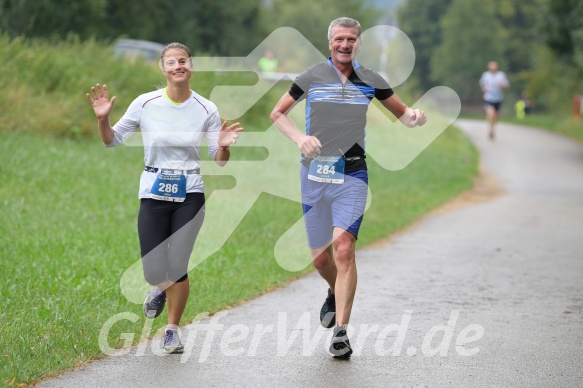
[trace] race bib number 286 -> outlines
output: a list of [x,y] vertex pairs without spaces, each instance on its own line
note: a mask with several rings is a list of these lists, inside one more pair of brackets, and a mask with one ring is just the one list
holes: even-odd
[[186,195],[186,176],[179,174],[166,174],[160,173],[157,177],[151,189],[151,193],[150,195],[153,199],[177,202],[184,202]]

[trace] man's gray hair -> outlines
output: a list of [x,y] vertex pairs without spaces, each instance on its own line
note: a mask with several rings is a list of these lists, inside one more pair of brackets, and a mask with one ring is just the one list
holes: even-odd
[[333,28],[338,26],[341,27],[353,28],[357,28],[358,32],[358,36],[360,39],[361,31],[361,27],[360,23],[356,20],[348,17],[341,17],[332,21],[329,26],[328,31],[328,40],[329,42],[332,38],[332,32]]

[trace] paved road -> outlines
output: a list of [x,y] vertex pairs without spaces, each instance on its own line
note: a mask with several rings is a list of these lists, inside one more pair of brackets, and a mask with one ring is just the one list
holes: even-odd
[[583,380],[583,147],[564,138],[537,130],[500,123],[496,141],[487,140],[484,122],[459,120],[458,124],[481,151],[483,167],[499,185],[495,191],[489,182],[481,188],[486,200],[462,200],[463,205],[430,214],[412,227],[384,242],[358,252],[359,284],[353,312],[351,341],[356,351],[350,361],[334,360],[326,353],[330,331],[319,328],[317,314],[325,293],[324,282],[314,273],[281,289],[186,327],[183,332],[187,352],[183,355],[159,356],[159,339],[131,348],[128,354],[110,357],[43,383],[42,387],[200,386],[289,387],[302,385],[320,387],[339,386],[456,386],[582,387]]

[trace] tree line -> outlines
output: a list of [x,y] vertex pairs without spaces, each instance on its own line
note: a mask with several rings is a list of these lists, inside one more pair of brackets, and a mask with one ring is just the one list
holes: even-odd
[[177,41],[185,43],[198,55],[245,56],[275,29],[283,26],[294,27],[323,52],[327,52],[326,34],[328,22],[339,16],[350,16],[360,20],[364,30],[386,20],[393,20],[411,39],[415,47],[416,59],[414,71],[405,86],[421,92],[437,85],[449,85],[466,101],[479,101],[480,93],[477,82],[488,61],[496,60],[511,79],[513,93],[517,95],[524,91],[540,106],[557,108],[569,102],[573,94],[583,94],[583,0],[403,0],[395,15],[387,15],[387,10],[376,8],[373,2],[361,0],[320,0],[316,3],[312,0],[176,0],[169,2],[150,0],[131,2],[120,0],[0,0],[0,30],[12,38],[19,36],[65,38],[73,33],[82,40],[91,38],[110,42],[123,37],[167,43]]
[[326,36],[328,23],[336,17],[349,15],[360,20],[365,25],[373,24],[378,11],[359,0],[344,0],[341,5],[336,0],[321,0],[316,2],[309,0],[247,0],[243,1],[221,0],[176,0],[163,2],[155,0],[128,1],[124,0],[0,0],[0,29],[13,38],[17,36],[38,37],[53,36],[63,38],[72,33],[78,35],[82,40],[90,38],[109,41],[124,37],[166,43],[177,41],[185,44],[198,54],[229,56],[245,56],[275,29],[282,26],[294,27],[321,49],[326,50]]
[[583,94],[583,2],[579,0],[468,0],[408,0],[399,10],[398,16],[399,26],[412,40],[416,49],[416,63],[411,79],[416,89],[425,90],[437,85],[446,85],[451,87],[466,101],[478,102],[481,97],[478,80],[488,61],[495,60],[500,63],[500,68],[510,76],[513,97],[517,98],[524,93],[541,109],[569,109],[573,94]]

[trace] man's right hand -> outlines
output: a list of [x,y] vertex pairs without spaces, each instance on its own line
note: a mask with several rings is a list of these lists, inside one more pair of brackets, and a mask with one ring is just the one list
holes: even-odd
[[303,154],[309,158],[313,158],[319,155],[321,150],[322,146],[319,140],[314,136],[304,135],[298,143],[298,147]]

